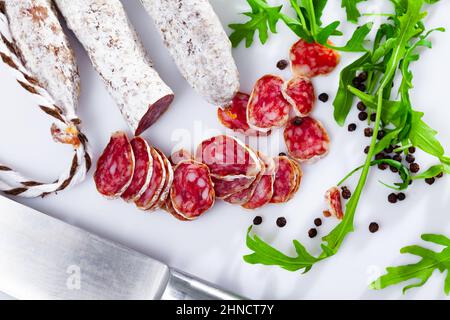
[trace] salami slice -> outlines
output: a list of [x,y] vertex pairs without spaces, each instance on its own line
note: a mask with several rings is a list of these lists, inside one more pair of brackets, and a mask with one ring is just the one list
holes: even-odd
[[260,173],[257,175],[255,179],[249,187],[233,194],[225,198],[224,201],[225,201],[231,204],[241,205],[244,204],[249,201],[256,189],[261,179],[265,173],[266,168],[265,163],[261,158],[262,154],[258,152],[257,154],[259,159],[260,159],[261,169]]
[[182,161],[188,160],[192,160],[193,159],[193,155],[188,151],[184,149],[180,149],[172,154],[169,158],[170,163],[175,166],[176,165]]
[[292,164],[293,163],[296,174],[296,182],[295,187],[293,191],[292,197],[299,191],[303,175],[303,173],[302,169],[300,165],[297,161],[291,160]]
[[150,147],[151,153],[153,160],[153,172],[152,177],[150,183],[148,187],[139,199],[135,201],[136,206],[143,210],[149,210],[157,202],[162,191],[165,183],[166,177],[166,172],[164,162],[158,152],[152,147]]
[[248,147],[238,139],[224,135],[220,136],[216,136],[201,143],[196,152],[196,160],[205,164],[208,166],[212,176],[218,178],[226,180],[234,180],[237,178],[246,178],[253,179],[261,172],[261,164],[256,154]]
[[309,43],[301,39],[292,46],[290,50],[290,57],[293,74],[300,76],[305,76],[311,78],[318,75],[322,75],[330,73],[334,70],[339,63],[340,57],[337,52],[318,43]]
[[174,217],[179,220],[184,222],[187,221],[192,221],[185,218],[176,212],[169,197],[168,197],[164,203],[164,205],[163,209],[169,213]]
[[227,180],[223,178],[219,178],[212,176],[212,180],[214,184],[215,193],[218,199],[224,199],[232,195],[250,187],[254,181],[255,181],[256,177],[246,177],[244,176],[236,178],[232,180]]
[[272,75],[266,75],[258,80],[255,85],[250,98],[247,109],[247,119],[250,127],[256,130],[264,132],[268,132],[270,129],[284,126],[288,122],[291,105],[287,102],[283,96],[282,91],[284,80],[278,76]]
[[112,136],[107,146],[97,162],[97,167],[94,176],[96,187],[99,193],[109,198],[115,198],[121,196],[131,183],[133,175],[135,162],[132,148],[126,134],[122,132],[115,132]]
[[196,219],[212,207],[215,201],[215,194],[213,185],[208,167],[201,163],[192,160],[180,162],[174,169],[174,180],[170,192],[170,197],[174,210],[185,219],[192,220]]
[[298,76],[286,82],[283,87],[283,95],[286,100],[291,104],[296,115],[303,117],[308,116],[312,112],[316,99],[314,87],[310,79],[306,77],[302,76]]
[[310,117],[300,118],[301,117],[296,117],[291,120],[284,130],[284,139],[290,156],[299,161],[311,161],[324,156],[328,153],[330,141],[328,134],[320,122]]
[[329,212],[334,216],[340,220],[342,220],[344,216],[344,213],[342,208],[341,195],[339,189],[336,187],[331,187],[326,193],[325,198],[328,205],[330,209]]
[[122,199],[128,202],[135,201],[139,198],[147,188],[151,180],[153,171],[153,157],[152,159],[150,148],[148,144],[143,138],[139,137],[135,137],[130,141],[135,159],[135,165],[133,177],[130,185],[127,189],[122,195]]
[[160,195],[158,201],[149,209],[151,210],[155,210],[164,206],[164,204],[169,195],[171,186],[173,182],[174,173],[172,167],[172,166],[169,160],[164,154],[163,152],[156,148],[155,149],[163,160],[166,173],[165,181]]
[[217,112],[219,121],[226,127],[236,132],[249,136],[253,136],[266,135],[270,134],[270,131],[266,133],[251,129],[247,121],[247,108],[250,97],[249,95],[244,93],[238,92],[229,105],[223,108],[218,108]]
[[275,158],[276,167],[276,171],[274,185],[274,190],[272,198],[270,202],[273,203],[284,203],[290,200],[295,189],[297,184],[296,175],[296,170],[295,166],[289,158],[284,156],[279,157]]

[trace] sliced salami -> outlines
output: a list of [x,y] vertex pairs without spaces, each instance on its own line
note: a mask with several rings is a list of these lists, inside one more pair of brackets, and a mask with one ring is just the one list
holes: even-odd
[[256,82],[249,101],[247,109],[247,119],[250,127],[256,130],[264,132],[268,132],[270,129],[284,126],[288,122],[291,105],[283,96],[282,91],[284,80],[278,76],[272,75],[265,75]]
[[286,82],[283,87],[283,95],[286,100],[291,104],[296,115],[303,117],[308,116],[312,112],[316,99],[315,92],[313,84],[309,78],[302,76],[298,76]]
[[172,205],[175,211],[184,218],[189,220],[193,220],[199,217],[213,206],[215,201],[215,194],[213,185],[208,167],[205,165],[196,161],[191,160],[181,162],[174,168],[174,180],[170,192],[170,197]]
[[188,151],[184,149],[180,149],[172,154],[169,158],[170,163],[175,166],[176,165],[182,161],[188,160],[192,160],[193,159],[193,155]]
[[325,198],[327,203],[329,207],[329,213],[334,216],[340,220],[342,220],[344,216],[344,213],[342,208],[341,195],[339,189],[336,187],[331,187],[326,193]]
[[163,209],[169,213],[174,217],[179,220],[184,222],[187,221],[192,221],[185,218],[176,212],[169,197],[165,201]]
[[157,202],[162,191],[165,183],[166,177],[166,172],[164,162],[158,152],[151,146],[151,153],[153,160],[153,172],[152,177],[150,183],[148,187],[139,199],[135,201],[137,207],[143,210],[149,210]]
[[130,144],[131,144],[135,160],[135,165],[133,177],[131,183],[127,189],[122,195],[122,199],[128,202],[135,201],[139,198],[147,188],[151,180],[153,171],[153,157],[152,159],[150,148],[148,144],[142,137],[136,137],[131,140]]
[[293,163],[296,174],[296,183],[292,196],[293,196],[298,192],[300,188],[303,175],[303,173],[302,169],[300,165],[297,161],[293,160],[290,161]]
[[122,195],[129,186],[132,180],[135,162],[132,148],[126,134],[122,132],[115,132],[112,136],[102,155],[100,157],[97,163],[97,167],[94,176],[96,187],[99,193],[109,198],[116,198]]
[[238,92],[229,105],[223,108],[218,108],[218,118],[221,123],[227,128],[239,133],[249,136],[253,136],[266,135],[270,134],[270,131],[266,133],[251,129],[247,121],[247,108],[250,97],[249,95],[244,93]]
[[293,163],[289,158],[284,156],[279,157],[275,158],[276,168],[275,178],[274,185],[274,190],[272,198],[270,201],[272,203],[284,203],[290,200],[295,189],[297,184],[296,171],[295,165]]
[[276,170],[276,166],[275,161],[271,158],[266,156],[259,153],[260,158],[264,161],[265,166],[265,170],[264,174],[256,187],[254,192],[250,199],[246,203],[242,205],[243,208],[250,209],[256,209],[261,207],[269,203],[273,196],[274,188],[274,183]]
[[227,180],[223,178],[219,178],[212,176],[212,180],[214,184],[215,193],[218,199],[224,199],[234,194],[246,189],[250,187],[254,181],[255,181],[256,177],[248,177],[242,176],[231,180]]
[[165,156],[163,152],[156,148],[155,149],[158,153],[162,159],[164,163],[164,169],[165,167],[166,175],[165,182],[158,200],[150,209],[151,210],[155,210],[164,206],[164,204],[169,195],[171,186],[173,182],[174,174],[171,163],[170,163],[169,159]]
[[320,122],[310,117],[300,118],[301,117],[296,117],[291,120],[284,130],[284,138],[290,156],[301,162],[306,161],[311,161],[324,156],[328,153],[330,141],[328,134]]
[[318,43],[309,43],[302,39],[301,39],[292,46],[290,50],[290,57],[293,74],[300,76],[305,76],[311,78],[320,75],[328,74],[334,70],[339,63],[340,57],[337,52]]
[[209,167],[212,177],[228,180],[234,180],[238,178],[247,178],[254,179],[260,173],[261,169],[260,161],[254,151],[253,151],[238,139],[225,135],[216,136],[201,143],[196,152],[196,160],[205,164]]

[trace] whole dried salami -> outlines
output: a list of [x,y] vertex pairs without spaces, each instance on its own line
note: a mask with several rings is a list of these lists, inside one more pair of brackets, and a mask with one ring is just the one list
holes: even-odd
[[153,157],[152,159],[150,148],[148,144],[143,138],[139,137],[135,137],[130,142],[133,152],[135,160],[135,165],[133,177],[130,185],[127,189],[122,195],[122,199],[128,202],[134,201],[138,199],[143,193],[147,188],[151,180],[153,171]]
[[301,117],[296,117],[289,122],[284,131],[284,139],[290,156],[299,161],[311,161],[317,158],[320,158],[324,156],[328,153],[330,141],[328,134],[320,122],[310,117],[300,118]]
[[212,176],[218,178],[222,178],[226,180],[233,180],[237,178],[254,178],[260,173],[261,169],[260,161],[254,151],[253,151],[243,143],[237,139],[226,135],[221,135],[209,139],[202,142],[197,149],[196,154],[196,160],[205,164],[208,166]]
[[254,181],[255,181],[256,177],[249,177],[243,176],[235,178],[231,180],[222,178],[219,178],[212,176],[212,180],[214,185],[215,192],[218,199],[224,199],[234,194],[246,189],[250,187]]
[[261,132],[250,128],[247,119],[247,108],[250,97],[249,95],[244,93],[238,92],[233,99],[230,104],[223,108],[218,107],[218,118],[221,123],[226,127],[232,130],[243,134],[249,136],[254,136],[265,135],[270,134],[270,131],[266,133]]
[[278,76],[272,75],[265,75],[257,81],[251,94],[247,109],[247,119],[250,127],[256,130],[264,132],[268,132],[270,129],[284,126],[288,120],[291,107],[290,103],[283,97],[282,90],[284,80]]
[[153,67],[152,63],[134,29],[130,23],[120,0],[54,0],[66,20],[68,26],[75,34],[86,50],[95,68],[102,78],[110,94],[117,103],[124,118],[135,135],[139,135],[154,123],[167,109],[173,100],[174,96],[172,91],[159,76]]
[[265,167],[265,171],[259,182],[256,187],[251,198],[241,207],[248,209],[256,209],[261,207],[269,203],[273,197],[274,189],[274,185],[276,169],[276,165],[274,159],[263,155],[259,154],[260,158],[264,161]]
[[341,194],[338,188],[336,187],[331,187],[326,193],[325,198],[330,210],[329,212],[334,216],[340,220],[342,220],[344,216],[344,211],[343,213],[341,198]]
[[174,169],[174,180],[170,192],[170,197],[172,205],[175,211],[184,218],[190,220],[196,219],[212,207],[215,201],[215,195],[213,183],[212,183],[209,170],[207,166],[201,163],[192,160],[180,162]]
[[337,52],[320,44],[313,42],[314,43],[309,43],[302,39],[300,39],[290,48],[290,57],[293,74],[300,76],[305,76],[311,78],[315,76],[327,74],[333,71],[339,63],[340,57]]
[[287,101],[291,104],[296,115],[303,117],[308,116],[312,112],[316,99],[314,87],[310,79],[306,77],[302,76],[298,76],[286,82],[283,87],[283,95]]
[[295,189],[297,184],[296,175],[296,169],[293,164],[289,157],[281,156],[274,159],[276,164],[276,171],[274,185],[274,190],[272,198],[270,201],[272,203],[282,203],[286,202],[290,200]]
[[164,161],[161,157],[159,153],[151,146],[151,153],[153,160],[153,172],[151,180],[149,185],[142,195],[139,199],[135,201],[136,206],[141,209],[146,210],[151,209],[153,205],[157,202],[162,191],[165,183],[166,177],[166,173]]
[[131,183],[134,171],[134,166],[135,162],[132,148],[126,134],[122,132],[115,132],[112,136],[107,146],[97,162],[97,168],[94,174],[94,180],[99,193],[109,198],[115,198],[121,196]]

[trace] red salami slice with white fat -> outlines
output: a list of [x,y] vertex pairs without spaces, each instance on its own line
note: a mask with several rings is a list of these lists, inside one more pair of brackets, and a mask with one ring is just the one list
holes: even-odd
[[248,104],[247,111],[247,120],[250,127],[256,130],[264,132],[268,132],[270,129],[284,126],[288,122],[291,105],[283,96],[282,91],[284,80],[278,76],[272,75],[266,75],[258,80],[255,85]]
[[98,160],[96,172],[94,174],[94,180],[99,193],[109,198],[113,198],[120,197],[130,185],[132,180],[135,162],[132,148],[126,134],[122,132],[115,132],[112,136],[108,144],[103,153]]
[[311,161],[324,156],[328,153],[330,141],[328,134],[320,122],[310,117],[300,118],[301,117],[296,117],[289,122],[284,131],[284,138],[290,156],[295,159],[301,162],[306,161]]
[[165,172],[166,172],[164,184],[158,200],[149,210],[155,210],[164,206],[164,204],[169,195],[171,186],[173,182],[174,174],[171,163],[170,163],[169,159],[165,156],[163,152],[156,148],[155,149],[158,153],[162,159],[164,163]]
[[150,182],[152,176],[153,168],[153,157],[152,159],[150,148],[148,144],[142,137],[136,137],[131,140],[130,144],[131,144],[135,160],[135,165],[134,172],[131,184],[127,189],[122,195],[122,199],[128,202],[134,201],[138,199],[143,193],[147,188]]
[[150,183],[148,187],[139,199],[134,202],[138,208],[145,210],[151,209],[153,205],[157,202],[162,191],[165,183],[166,177],[166,172],[164,162],[158,152],[151,146],[151,153],[153,160],[153,172],[152,177]]
[[171,203],[175,211],[184,218],[190,220],[196,219],[212,207],[215,201],[215,194],[213,185],[208,167],[201,163],[192,160],[180,162],[174,169],[174,180],[170,192]]
[[334,70],[339,63],[340,57],[337,52],[318,43],[309,43],[301,39],[292,46],[290,52],[290,57],[293,75],[304,76],[311,78],[320,75],[328,74]]
[[299,163],[293,160],[290,161],[293,163],[296,174],[296,183],[295,187],[293,191],[292,197],[298,192],[300,188],[303,175],[303,172],[301,167]]
[[342,208],[341,195],[339,189],[336,187],[331,187],[326,193],[325,198],[330,210],[329,211],[331,214],[340,220],[342,220],[344,216],[344,213]]
[[274,190],[272,198],[270,202],[273,203],[284,203],[290,200],[295,189],[297,184],[296,171],[295,165],[293,163],[289,158],[284,156],[281,156],[274,159],[276,164],[276,169],[274,185]]
[[243,176],[229,180],[212,176],[212,180],[214,184],[215,193],[218,199],[224,199],[234,194],[246,189],[250,187],[254,181],[255,181],[256,177],[247,177]]
[[169,197],[165,201],[163,209],[169,213],[174,217],[179,220],[184,222],[188,221],[192,221],[185,218],[176,212]]
[[180,149],[172,154],[169,158],[170,163],[174,166],[181,162],[182,161],[188,160],[192,160],[193,159],[193,155],[188,151],[184,149]]
[[223,179],[230,181],[239,178],[246,178],[253,179],[261,172],[261,164],[255,152],[253,151],[243,143],[237,139],[226,135],[220,135],[207,140],[201,143],[196,152],[196,160],[207,165],[213,177]]
[[270,131],[266,133],[251,129],[247,121],[247,108],[250,97],[249,95],[244,93],[238,92],[229,105],[223,108],[218,108],[217,114],[220,122],[226,127],[236,132],[249,136],[253,136],[266,135],[270,134]]
[[298,76],[288,81],[284,84],[282,92],[284,97],[293,107],[294,112],[298,116],[304,117],[309,115],[312,111],[316,100],[315,92],[313,84],[309,78],[302,76]]

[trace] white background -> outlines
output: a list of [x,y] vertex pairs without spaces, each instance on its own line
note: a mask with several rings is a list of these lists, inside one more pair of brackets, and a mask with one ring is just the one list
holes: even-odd
[[[256,214],[263,216],[265,222],[255,230],[265,239],[287,253],[293,253],[291,240],[298,239],[314,252],[319,252],[320,237],[309,239],[306,233],[325,207],[323,193],[364,160],[362,151],[369,141],[363,135],[363,124],[358,122],[356,111],[349,116],[349,120],[358,123],[358,132],[350,133],[334,124],[332,102],[337,88],[339,69],[330,76],[313,79],[318,93],[326,92],[331,96],[330,103],[318,103],[313,115],[324,123],[332,139],[330,154],[324,159],[312,165],[304,165],[304,178],[298,195],[286,205],[270,205],[254,213],[220,202],[199,220],[191,223],[179,222],[163,211],[146,213],[120,201],[107,201],[96,192],[91,172],[83,184],[71,190],[43,199],[14,199],[20,202],[99,235],[126,245],[248,298],[283,299],[445,299],[443,291],[444,275],[435,273],[425,286],[402,295],[401,285],[375,292],[367,288],[368,283],[389,265],[415,262],[416,258],[400,255],[399,249],[406,245],[421,243],[421,233],[440,233],[450,235],[450,180],[446,176],[431,187],[422,182],[414,183],[407,195],[407,201],[394,205],[388,204],[387,195],[391,192],[377,181],[393,182],[397,177],[388,172],[372,172],[361,200],[356,219],[356,231],[346,239],[338,255],[317,265],[306,275],[285,271],[275,267],[254,266],[243,263],[242,256],[249,252],[245,245],[245,232]],[[39,179],[53,180],[70,160],[70,149],[51,141],[49,133],[50,120],[37,109],[32,99],[17,85],[5,66],[0,65],[0,133],[1,162],[15,167]],[[137,0],[126,0],[125,4],[131,20],[136,27],[159,72],[176,93],[176,99],[170,110],[143,136],[168,154],[178,146],[191,147],[207,137],[224,130],[216,119],[216,108],[203,101],[185,82],[172,62],[149,18]],[[448,99],[450,66],[448,60],[450,49],[450,33],[433,35],[434,48],[423,53],[420,61],[413,66],[415,87],[412,98],[415,107],[426,112],[425,120],[439,132],[439,138],[450,151],[450,103]],[[95,161],[114,130],[128,130],[114,102],[108,95],[83,50],[71,35],[72,42],[75,46],[82,80],[82,92],[79,110],[84,130],[91,142]],[[248,93],[257,79],[267,73],[279,74],[288,79],[290,71],[279,72],[275,66],[278,59],[287,58],[288,50],[295,40],[295,35],[280,24],[279,34],[273,35],[264,47],[257,42],[249,49],[240,46],[234,53],[241,75],[241,90]],[[244,0],[211,0],[224,25],[244,19],[237,13],[248,10]],[[429,27],[445,26],[449,29],[450,2],[445,1],[432,7],[426,22]],[[273,156],[284,149],[282,138],[277,131],[271,138],[259,140],[263,149]],[[340,9],[339,1],[330,1],[323,20],[328,23],[337,19],[345,21],[344,11]],[[380,1],[372,1],[378,5],[362,5],[364,12],[385,12],[390,7],[380,8]],[[319,230],[319,236],[325,235],[337,222],[328,218]],[[285,216],[288,222],[284,230],[276,227],[275,222],[278,216]],[[368,225],[373,221],[380,223],[380,232],[369,234]],[[344,54],[339,70],[354,59],[356,55]],[[354,26],[345,22],[342,27],[348,38]],[[422,167],[431,163],[427,157],[418,154]],[[333,40],[340,45],[345,38]],[[354,179],[349,185],[355,187]]]

